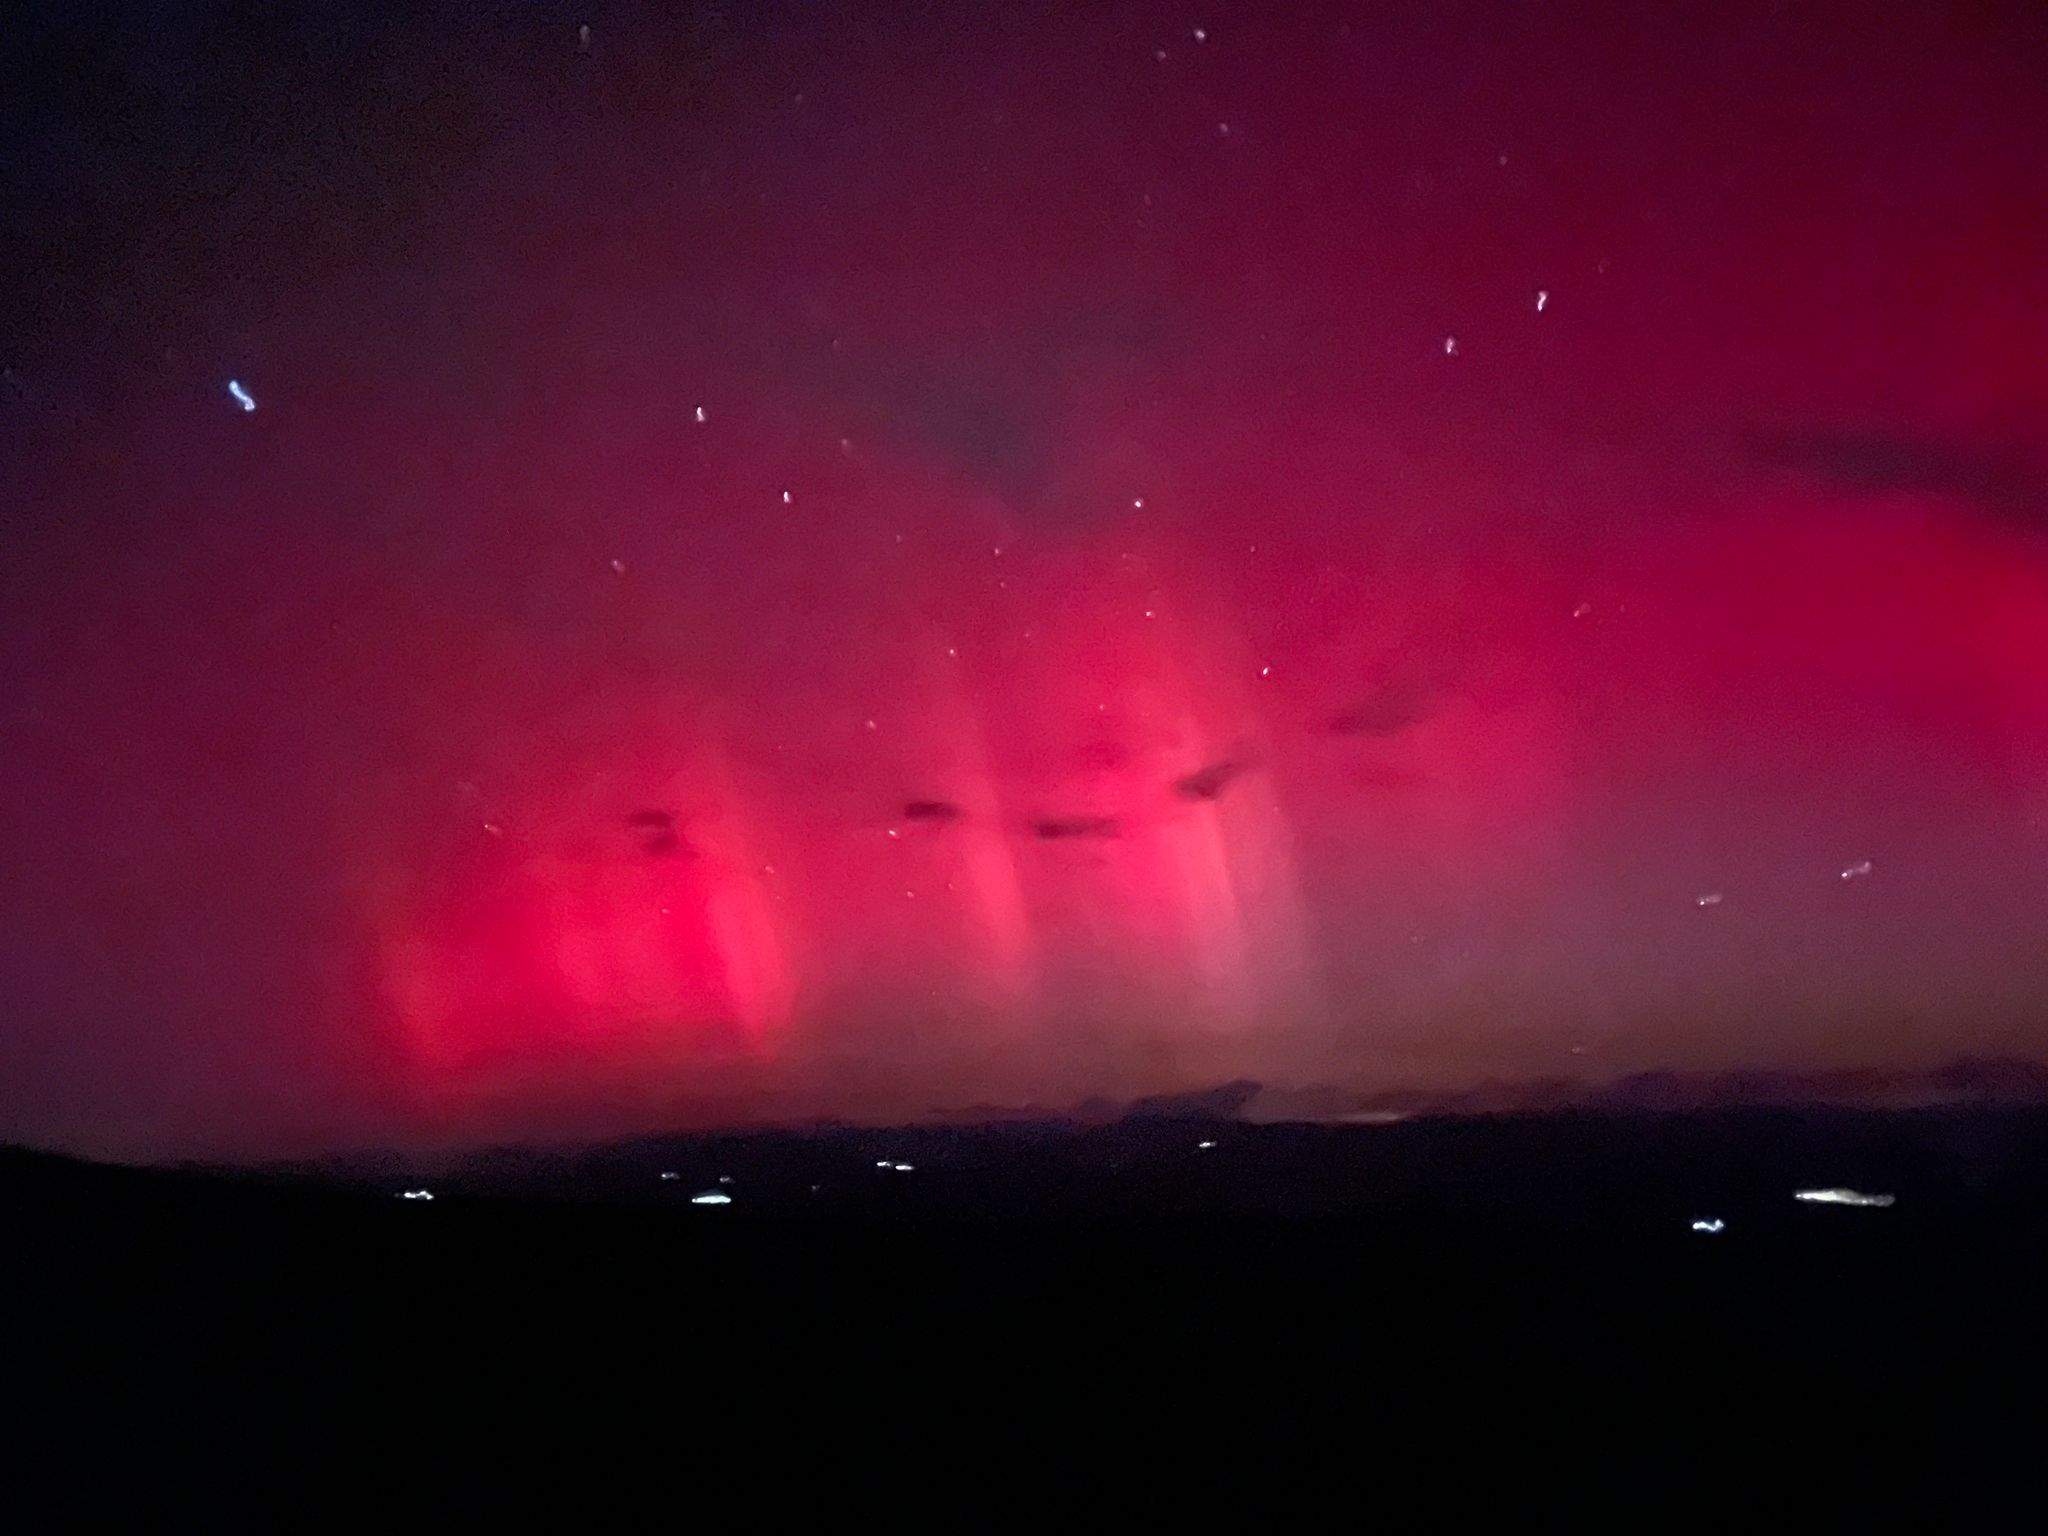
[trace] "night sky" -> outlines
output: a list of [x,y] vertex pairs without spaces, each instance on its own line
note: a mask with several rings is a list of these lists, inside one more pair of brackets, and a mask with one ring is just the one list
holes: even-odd
[[1668,1068],[1894,1066],[2048,1049],[2048,32],[2038,5],[732,4],[48,6],[7,41],[0,642],[0,1137],[137,1156],[951,1112],[1188,1089],[1243,1076],[1286,1087],[1377,1088]]

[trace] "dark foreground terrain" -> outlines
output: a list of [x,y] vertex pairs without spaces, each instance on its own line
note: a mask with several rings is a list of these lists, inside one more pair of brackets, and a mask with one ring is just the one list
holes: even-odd
[[[1091,1527],[1201,1516],[1231,1526],[1445,1523],[1479,1505],[1494,1528],[1549,1524],[1590,1499],[1619,1500],[1639,1528],[1700,1521],[1746,1529],[1793,1513],[1831,1527],[1877,1517],[1974,1528],[2039,1460],[2048,1111],[1977,1109],[1903,1113],[1782,1109],[1685,1115],[1564,1114],[1329,1128],[1176,1120],[662,1138],[569,1154],[502,1151],[429,1174],[387,1158],[258,1173],[110,1168],[21,1151],[0,1154],[15,1466],[69,1468],[65,1507],[76,1515],[108,1491],[152,1505],[168,1528],[372,1520],[406,1526],[509,1497],[524,1504],[544,1527],[585,1528],[626,1498],[660,1524],[721,1522],[735,1512],[775,1529],[787,1500],[822,1501],[835,1528],[876,1495],[893,1518],[936,1499],[948,1528],[975,1529],[1023,1514]],[[1792,1191],[1834,1185],[1897,1197],[1884,1208],[1799,1203]]]

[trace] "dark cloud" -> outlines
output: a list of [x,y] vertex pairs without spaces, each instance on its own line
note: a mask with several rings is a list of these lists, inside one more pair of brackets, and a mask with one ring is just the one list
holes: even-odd
[[1822,428],[1769,431],[1752,436],[1753,453],[1766,465],[1800,472],[1836,489],[1863,492],[1902,492],[1949,496],[1968,501],[2009,516],[2037,519],[2048,513],[2048,478],[2020,451],[2003,445],[1958,443],[1885,428]]
[[1361,703],[1332,720],[1330,730],[1340,735],[1391,736],[1409,728],[1425,719],[1433,711],[1440,689],[1419,673],[1400,673],[1382,682]]
[[1379,790],[1398,790],[1416,787],[1424,782],[1424,776],[1415,770],[1393,764],[1368,761],[1357,766],[1351,777],[1363,787]]
[[933,799],[913,799],[904,804],[902,814],[906,820],[946,823],[956,820],[963,814],[959,806],[948,801]]
[[1110,302],[1021,317],[994,331],[913,348],[891,346],[855,352],[830,335],[815,335],[772,352],[745,340],[773,373],[818,392],[866,433],[995,492],[1015,512],[1028,512],[1058,525],[1084,516],[1080,506],[1122,509],[1120,499],[1074,495],[1062,482],[1063,458],[1071,448],[1073,419],[1101,395],[1121,395],[1133,379],[1155,372],[1177,352],[1175,329],[1145,304]]
[[1098,741],[1082,747],[1076,755],[1076,762],[1084,770],[1093,772],[1112,771],[1122,768],[1130,762],[1130,753],[1122,744],[1112,741]]
[[1227,786],[1248,770],[1249,764],[1235,760],[1224,760],[1206,766],[1177,780],[1174,786],[1175,793],[1185,799],[1203,801],[1217,800]]
[[695,849],[677,831],[673,814],[657,808],[645,808],[632,812],[626,819],[627,826],[640,836],[641,850],[656,857],[682,856],[695,857]]
[[1042,411],[1033,404],[1027,384],[950,372],[919,372],[890,381],[880,395],[895,431],[949,467],[989,486],[1014,503],[1034,501],[1051,477],[1053,435]]
[[1112,839],[1120,836],[1120,825],[1115,819],[1104,817],[1041,818],[1032,824],[1033,834],[1042,840],[1087,839]]

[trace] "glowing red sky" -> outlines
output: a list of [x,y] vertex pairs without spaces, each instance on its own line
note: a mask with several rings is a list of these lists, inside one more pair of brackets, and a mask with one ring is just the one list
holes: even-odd
[[14,290],[36,304],[12,351],[4,440],[20,508],[4,571],[0,1135],[124,1152],[563,1132],[1134,1095],[1237,1077],[1360,1087],[1676,1067],[1914,1063],[1972,1051],[2048,1051],[2048,86],[2048,31],[2032,6],[1889,16],[1738,6],[1312,8],[951,6],[911,23],[771,8],[593,7],[587,56],[571,18],[311,21],[282,9],[32,39],[20,89]]

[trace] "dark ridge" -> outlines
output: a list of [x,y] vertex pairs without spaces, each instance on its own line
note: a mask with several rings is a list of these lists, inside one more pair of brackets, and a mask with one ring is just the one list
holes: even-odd
[[643,809],[633,812],[627,819],[628,826],[636,828],[668,828],[673,826],[674,819],[671,813],[657,809]]
[[663,829],[653,833],[642,844],[643,850],[649,854],[659,857],[677,856],[694,857],[695,851],[672,829]]
[[948,801],[932,799],[915,799],[905,802],[902,812],[903,817],[908,820],[939,822],[950,822],[959,818],[963,814],[960,807]]
[[1128,1120],[1175,1120],[1226,1121],[1238,1119],[1247,1105],[1261,1092],[1262,1085],[1254,1080],[1242,1079],[1206,1089],[1150,1096],[1136,1100],[1125,1113]]

